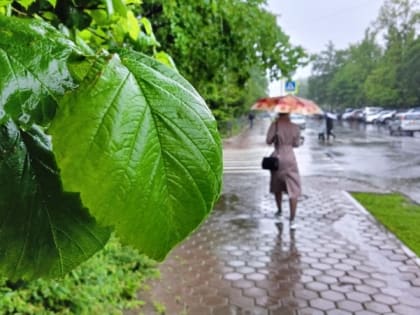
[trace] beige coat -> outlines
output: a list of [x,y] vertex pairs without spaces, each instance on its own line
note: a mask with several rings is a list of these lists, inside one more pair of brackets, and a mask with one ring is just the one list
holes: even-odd
[[[290,122],[288,119],[278,119],[270,125],[266,139],[267,144],[274,144],[275,150],[270,156],[276,156],[279,160],[279,169],[271,172],[270,193],[285,192],[289,195],[289,198],[296,198],[300,196],[301,192],[301,186],[299,172],[296,159],[293,148],[299,147],[300,141],[300,131],[299,126]],[[276,133],[278,141],[275,141],[276,137],[275,138]],[[276,130],[276,124],[277,126],[277,133]]]

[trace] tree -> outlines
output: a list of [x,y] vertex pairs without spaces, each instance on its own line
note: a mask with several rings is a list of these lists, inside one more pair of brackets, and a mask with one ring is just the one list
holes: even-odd
[[420,103],[420,71],[416,71],[420,68],[420,37],[419,36],[410,43],[405,56],[405,62],[401,67],[402,77],[406,79],[403,82],[404,85],[409,94],[409,99],[408,103],[403,105],[409,105],[418,106]]
[[331,101],[334,106],[342,108],[349,107],[362,107],[368,105],[369,101],[365,94],[364,85],[366,79],[374,68],[376,67],[377,62],[381,56],[382,52],[381,48],[375,43],[375,35],[368,30],[367,30],[364,38],[362,42],[357,44],[351,45],[346,51],[346,59],[336,72],[328,85],[330,94],[336,96]]
[[[143,14],[151,20],[155,29],[156,37],[161,44],[163,50],[167,51],[176,61],[178,70],[192,83],[203,96],[212,110],[238,112],[248,110],[249,106],[244,100],[250,99],[249,92],[245,86],[262,83],[267,71],[272,79],[286,76],[304,61],[305,54],[302,48],[292,46],[289,41],[288,36],[277,26],[275,16],[266,11],[262,7],[263,1],[222,0],[218,1],[191,0],[183,1],[163,1],[145,1]],[[260,97],[259,93],[252,98]],[[252,83],[255,78],[258,82]]]
[[413,103],[415,98],[414,94],[416,89],[412,90],[407,88],[411,84],[406,80],[411,77],[411,72],[417,71],[413,68],[407,68],[407,51],[416,37],[416,28],[419,24],[420,20],[418,1],[414,0],[387,0],[382,7],[377,20],[375,24],[377,32],[384,32],[384,36],[386,43],[385,52],[383,57],[377,67],[367,79],[365,86],[368,97],[375,102],[384,106],[406,106]]
[[309,86],[308,89],[309,97],[321,104],[335,104],[336,100],[335,95],[331,94],[330,87],[330,83],[335,74],[342,65],[345,59],[346,52],[342,50],[336,51],[332,42],[329,42],[325,50],[315,57],[315,60],[313,61],[312,74],[308,81]]

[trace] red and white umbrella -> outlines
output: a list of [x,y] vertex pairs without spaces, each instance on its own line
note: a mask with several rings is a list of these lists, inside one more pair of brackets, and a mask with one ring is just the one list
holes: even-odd
[[260,99],[250,108],[253,110],[261,110],[274,112],[281,113],[296,113],[305,115],[322,114],[323,112],[319,106],[315,103],[313,101],[292,95],[285,95],[287,96],[268,97]]

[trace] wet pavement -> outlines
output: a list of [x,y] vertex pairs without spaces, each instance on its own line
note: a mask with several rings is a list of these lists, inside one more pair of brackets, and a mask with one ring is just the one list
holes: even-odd
[[[139,312],[144,314],[203,315],[275,314],[296,315],[368,315],[387,314],[420,315],[420,273],[419,260],[354,201],[345,191],[382,191],[374,185],[349,178],[336,178],[322,174],[341,170],[341,166],[322,150],[314,150],[311,135],[307,137],[306,144],[296,151],[303,181],[303,195],[299,201],[297,218],[298,228],[294,232],[289,230],[287,210],[283,218],[276,217],[273,197],[268,192],[269,174],[260,169],[260,159],[270,151],[263,143],[267,124],[260,120],[254,128],[235,138],[225,142],[224,158],[225,162],[224,191],[211,216],[190,238],[172,252],[161,266],[161,279],[150,284],[150,291],[138,296],[147,303]],[[285,199],[284,210],[288,209]]]
[[[414,137],[404,136],[390,136],[387,126],[381,125],[376,125],[353,122],[336,122],[334,128],[338,138],[330,144],[321,145],[316,141],[309,143],[310,150],[322,152],[330,157],[339,167],[331,172],[326,171],[326,174],[344,178],[357,179],[384,191],[396,191],[407,195],[412,199],[420,203],[420,132],[416,133]],[[315,132],[320,129],[313,120],[307,133],[315,138]]]

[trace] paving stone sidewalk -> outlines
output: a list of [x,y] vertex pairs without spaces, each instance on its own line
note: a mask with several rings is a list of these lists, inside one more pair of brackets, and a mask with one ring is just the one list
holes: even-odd
[[319,178],[308,178],[304,190],[305,194],[299,204],[299,228],[294,232],[289,230],[287,218],[279,219],[274,216],[274,202],[267,192],[267,174],[254,174],[251,181],[248,174],[226,176],[223,195],[212,215],[203,226],[178,248],[174,250],[161,267],[162,279],[152,284],[147,304],[143,309],[143,314],[157,314],[152,301],[165,306],[166,314],[218,315],[237,314],[256,314],[345,315],[349,314],[366,315],[389,314],[420,315],[420,269],[416,262],[416,258],[407,253],[398,241],[367,214],[360,210],[337,185],[325,186]]

